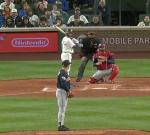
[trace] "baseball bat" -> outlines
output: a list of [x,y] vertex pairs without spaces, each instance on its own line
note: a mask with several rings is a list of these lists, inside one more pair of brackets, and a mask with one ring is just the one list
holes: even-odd
[[66,35],[66,33],[59,27],[55,25],[54,27],[60,32]]

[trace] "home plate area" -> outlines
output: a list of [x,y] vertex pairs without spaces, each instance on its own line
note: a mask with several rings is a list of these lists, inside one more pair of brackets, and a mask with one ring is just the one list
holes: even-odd
[[[72,87],[72,90],[75,91],[86,91],[93,90],[93,92],[96,91],[104,91],[102,90],[109,91],[150,91],[150,83],[148,83],[149,79],[143,78],[144,79],[135,78],[133,81],[133,78],[131,78],[127,80],[124,79],[123,81],[117,80],[116,83],[112,84],[107,82],[103,83],[94,84],[90,84],[87,80],[86,82],[85,79],[83,81],[76,83],[77,82],[72,82],[76,84],[76,86]],[[52,92],[56,91],[56,87],[52,85],[50,85],[48,86],[43,88],[42,91],[45,92]]]
[[[114,84],[107,83],[91,84],[88,82],[88,78],[83,78],[80,82],[76,82],[76,78],[71,78],[71,83],[75,83],[77,85],[71,88],[75,93],[75,97],[73,98],[92,98],[119,97],[135,97],[146,96],[150,96],[150,78],[116,78],[116,83]],[[56,79],[35,79],[31,80],[23,80],[5,81],[1,81],[0,84],[0,97],[13,97],[31,97],[56,98]]]

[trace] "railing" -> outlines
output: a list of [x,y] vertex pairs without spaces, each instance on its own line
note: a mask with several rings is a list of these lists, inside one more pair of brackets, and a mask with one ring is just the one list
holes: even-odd
[[[70,28],[74,30],[72,31],[99,31],[99,33],[102,29],[102,31],[107,30],[105,31],[110,31],[117,30],[115,31],[128,30],[150,30],[150,26],[141,27],[133,26],[104,26],[100,27],[88,27],[88,30],[87,27],[68,27],[60,28],[64,30],[64,29],[68,29]],[[34,32],[51,31],[59,31],[52,27],[39,27],[41,28],[37,27],[39,28],[0,28],[0,33],[3,32],[21,32],[19,33],[26,32],[32,32],[36,31]]]

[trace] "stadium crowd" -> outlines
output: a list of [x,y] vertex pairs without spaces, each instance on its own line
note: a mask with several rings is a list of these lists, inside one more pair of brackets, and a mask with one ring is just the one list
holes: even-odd
[[[88,8],[94,4],[94,0],[72,0],[68,1],[64,0],[5,0],[1,0],[0,9],[0,27],[3,28],[27,27],[54,27],[54,25],[56,25],[60,27],[65,27],[69,26],[71,27],[76,26],[74,27],[89,26],[109,26],[111,22],[111,15],[110,6],[106,4],[106,0],[100,0],[97,4],[97,15],[93,16],[91,20],[89,20],[86,16],[81,13],[81,9],[84,7]],[[69,3],[72,2],[74,10],[74,14],[70,15],[68,13],[69,9],[70,11]],[[65,17],[65,15],[68,19],[66,23],[64,23],[62,17]]]

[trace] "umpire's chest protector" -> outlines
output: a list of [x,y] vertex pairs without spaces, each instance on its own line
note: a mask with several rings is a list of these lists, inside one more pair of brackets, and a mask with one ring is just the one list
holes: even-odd
[[97,50],[99,44],[99,40],[95,38],[91,39],[87,37],[88,38],[84,38],[82,41],[83,47],[85,52],[88,53],[95,53]]

